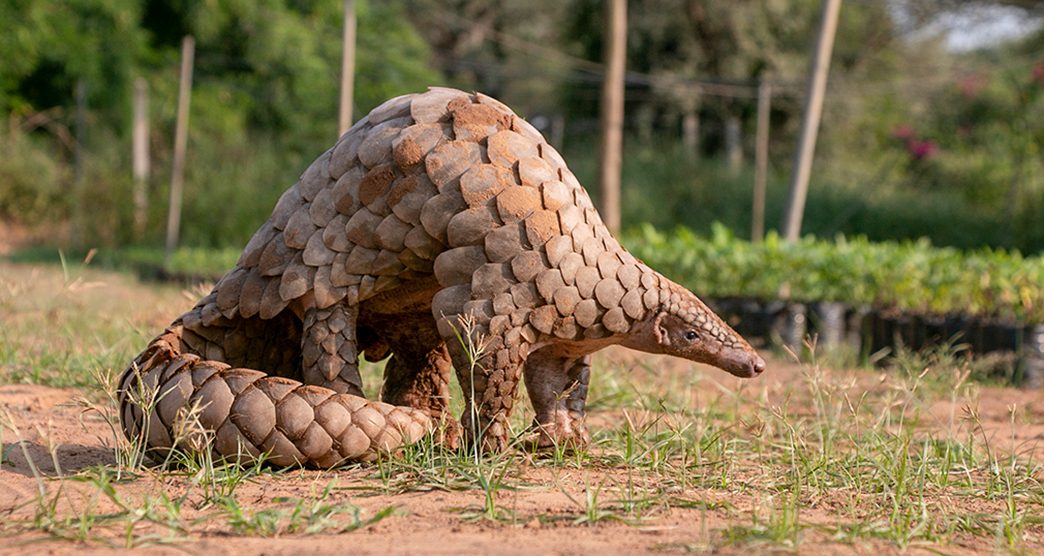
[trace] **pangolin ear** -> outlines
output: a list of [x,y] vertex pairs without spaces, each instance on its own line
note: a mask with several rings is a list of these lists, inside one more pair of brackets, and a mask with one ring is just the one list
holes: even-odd
[[667,346],[671,344],[670,336],[666,327],[663,322],[664,318],[667,316],[667,312],[660,312],[655,316],[652,324],[657,343],[663,346]]

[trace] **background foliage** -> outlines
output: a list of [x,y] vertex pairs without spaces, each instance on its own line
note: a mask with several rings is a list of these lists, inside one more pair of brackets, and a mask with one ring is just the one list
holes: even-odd
[[[276,0],[3,0],[0,9],[0,219],[43,228],[52,242],[85,246],[130,244],[130,90],[135,77],[146,79],[150,93],[152,173],[147,246],[161,239],[172,142],[180,40],[190,33],[197,41],[182,243],[202,247],[241,247],[280,194],[335,137],[340,53],[341,2]],[[1040,1],[956,3],[942,0],[846,3],[843,9],[804,231],[826,238],[845,233],[882,241],[925,238],[942,246],[1013,248],[1032,254],[1044,248],[1044,64]],[[774,87],[767,225],[778,223],[799,120],[809,47],[820,9],[818,0],[750,0],[726,3],[697,0],[631,0],[630,5],[624,181],[624,225],[685,226],[705,234],[717,220],[741,238],[749,229],[756,82],[767,80]],[[602,50],[602,2],[595,0],[492,2],[484,0],[360,0],[355,105],[356,118],[386,98],[438,83],[482,90],[505,100],[557,141],[583,182],[596,183],[596,131]],[[1029,33],[968,50],[951,49],[939,23],[977,7],[1008,9],[1028,23]],[[85,93],[84,126],[76,125],[77,83]],[[734,141],[725,130],[731,124],[741,131]],[[685,121],[698,131],[686,139]]]

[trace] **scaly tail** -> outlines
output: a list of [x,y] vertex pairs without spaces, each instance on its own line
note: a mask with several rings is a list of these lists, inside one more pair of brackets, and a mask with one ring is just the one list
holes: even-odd
[[[226,363],[203,359],[182,349],[183,327],[179,320],[154,340],[121,376],[119,391],[121,423],[127,438],[144,441],[151,456],[164,458],[175,445],[184,450],[210,449],[223,458],[261,457],[278,466],[300,465],[327,468],[349,461],[366,461],[419,440],[433,428],[433,421],[422,412],[411,408],[381,403],[249,369],[231,367]],[[199,446],[199,435],[185,434],[186,422],[194,414],[201,428],[212,433],[202,436],[211,446]]]

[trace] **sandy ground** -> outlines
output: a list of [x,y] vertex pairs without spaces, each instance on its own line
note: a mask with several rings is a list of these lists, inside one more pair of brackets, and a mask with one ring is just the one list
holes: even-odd
[[[750,492],[678,488],[677,497],[705,502],[711,509],[671,507],[654,509],[649,517],[633,525],[610,520],[589,527],[575,522],[584,510],[564,493],[582,502],[585,484],[620,484],[629,480],[627,471],[618,468],[595,469],[526,467],[522,487],[500,493],[499,502],[514,517],[496,522],[468,517],[482,513],[483,493],[478,489],[462,491],[381,492],[371,466],[324,473],[298,470],[256,478],[238,489],[239,498],[261,507],[278,503],[278,497],[307,497],[320,491],[334,478],[339,488],[331,496],[332,501],[349,500],[362,508],[364,517],[394,505],[394,515],[359,531],[337,535],[287,536],[279,538],[233,537],[224,526],[207,524],[207,509],[185,511],[189,519],[203,519],[190,534],[175,543],[134,549],[152,553],[224,554],[324,554],[328,553],[395,554],[608,554],[696,552],[739,553],[772,551],[771,546],[720,545],[711,541],[710,532],[748,521],[757,499]],[[24,441],[14,446],[8,437],[7,460],[0,468],[0,516],[27,518],[33,514],[38,485],[24,455],[28,454],[53,491],[59,474],[55,462],[66,477],[93,466],[114,464],[111,429],[96,414],[85,412],[76,401],[83,393],[31,385],[0,386],[0,408],[5,408],[21,426]],[[998,446],[1014,447],[1023,454],[1044,450],[1044,401],[1038,393],[1002,388],[983,388],[978,409],[984,430]],[[99,544],[55,539],[38,531],[20,534],[0,545],[0,553],[107,553],[115,549]],[[807,531],[798,552],[812,554],[867,554],[897,551],[892,545],[871,540],[854,544],[837,543],[813,530]],[[91,498],[95,487],[73,481],[64,481],[59,510],[75,513],[91,506],[99,514],[116,509],[108,500]],[[173,496],[185,488],[183,480],[175,476],[161,474],[119,485],[120,494],[130,500],[165,488]],[[801,371],[794,365],[773,363],[774,372],[759,385],[770,397]],[[989,539],[969,539],[966,545],[946,546],[944,553],[978,553],[992,550]],[[939,421],[924,423],[924,427],[946,427],[952,411],[963,411],[940,401],[930,412]],[[1017,403],[1028,422],[1012,438],[1008,407]],[[801,512],[805,523],[830,522],[831,510],[826,506]],[[932,547],[915,545],[907,548],[907,553],[936,553]],[[856,379],[872,383],[879,379],[864,370]],[[724,377],[722,386],[733,389],[738,383]],[[52,461],[48,445],[56,446],[57,462]],[[618,350],[608,357],[632,357]],[[594,417],[592,427],[611,416]],[[659,360],[667,369],[680,365]]]
[[[755,514],[765,519],[782,464],[767,469],[740,456],[730,465],[728,486],[696,486],[714,472],[693,466],[663,474],[600,459],[596,447],[590,464],[551,465],[514,453],[506,486],[497,493],[498,521],[483,519],[484,491],[458,474],[448,483],[402,475],[386,479],[374,464],[326,472],[299,470],[263,473],[238,486],[236,498],[250,513],[286,509],[296,500],[311,500],[333,483],[326,504],[355,503],[364,520],[391,506],[392,516],[348,533],[288,534],[273,538],[234,533],[228,514],[206,504],[184,473],[152,471],[115,483],[111,492],[134,512],[143,512],[146,500],[187,495],[177,521],[186,530],[173,535],[159,525],[135,525],[136,552],[192,554],[518,554],[746,553],[793,552],[786,544],[728,540],[730,532],[751,525]],[[68,376],[70,366],[123,365],[123,356],[113,357],[110,350],[132,353],[202,294],[207,288],[180,289],[139,283],[126,275],[77,269],[65,276],[57,267],[0,263],[0,419],[9,418],[19,427],[20,437],[0,425],[0,538],[0,554],[111,553],[126,545],[124,528],[132,517],[85,479],[115,466],[114,435],[106,420],[78,403],[84,396],[99,400],[98,392],[51,388],[21,383],[35,380],[26,370],[39,370],[44,379]],[[805,385],[807,368],[772,358],[766,376],[743,382],[715,370],[672,359],[609,348],[596,357],[590,423],[592,432],[618,430],[629,420],[654,419],[656,415],[607,396],[608,380],[617,380],[626,393],[639,388],[653,408],[660,396],[683,400],[682,408],[731,408],[736,415],[709,419],[712,431],[746,442],[772,408],[786,407],[791,419],[808,420],[814,413]],[[1044,462],[1044,392],[975,385],[952,397],[938,390],[922,398],[914,426],[923,434],[987,440],[998,454],[1015,452],[1027,461]],[[878,519],[888,493],[850,492],[815,494],[800,500],[800,554],[888,554],[900,552],[898,545],[866,534],[848,542],[834,538],[834,531],[860,509],[860,497],[874,496]],[[861,395],[910,395],[909,384],[892,372],[827,370],[834,397],[858,405]],[[915,554],[975,554],[1005,551],[992,531],[948,533],[944,545],[916,541],[901,550]],[[1003,502],[951,489],[934,496],[932,502],[955,508],[951,513],[996,516],[1004,512]],[[1028,513],[1025,552],[1044,554],[1044,493],[1037,483],[1020,505]],[[620,510],[619,493],[630,486],[657,494],[637,520]],[[594,491],[614,517],[585,524],[585,494]],[[55,509],[39,505],[41,486]],[[972,412],[977,415],[982,428],[968,426]],[[1017,408],[1015,427],[1010,421],[1009,407]]]

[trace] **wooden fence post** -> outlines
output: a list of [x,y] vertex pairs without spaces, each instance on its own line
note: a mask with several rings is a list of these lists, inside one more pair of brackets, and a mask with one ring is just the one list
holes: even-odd
[[697,158],[699,149],[700,122],[698,106],[694,106],[686,109],[682,121],[683,143],[686,155]]
[[562,151],[564,147],[565,125],[565,118],[562,114],[558,113],[551,117],[550,132],[552,146],[559,151]]
[[823,0],[822,15],[811,66],[808,90],[801,129],[798,149],[796,153],[790,183],[783,228],[784,238],[789,241],[795,241],[799,238],[807,194],[810,174],[822,109],[830,61],[841,4],[841,0]]
[[74,161],[74,182],[79,186],[83,178],[84,168],[84,147],[86,140],[87,85],[81,78],[76,82],[74,90],[75,104]]
[[148,203],[147,194],[147,184],[150,167],[148,143],[149,128],[148,121],[148,93],[146,81],[141,77],[134,79],[132,139],[132,170],[133,176],[134,236],[137,241],[142,241],[145,235]]
[[87,117],[87,85],[83,79],[78,79],[74,87],[75,112],[74,117],[75,127],[73,141],[73,192],[75,200],[72,225],[73,231],[72,236],[77,243],[85,242],[88,228],[87,223],[89,217],[85,212],[83,205],[85,191],[85,152]]
[[743,165],[742,126],[741,120],[739,116],[734,114],[727,114],[725,121],[725,131],[724,136],[727,167],[729,171],[733,176],[738,175]]
[[771,101],[771,86],[762,80],[758,86],[757,123],[755,158],[755,176],[753,196],[751,240],[756,243],[761,241],[764,237],[764,223],[769,137]]
[[354,0],[344,0],[344,14],[342,45],[342,64],[338,137],[344,134],[351,126],[352,122],[354,83],[354,74],[357,18]]
[[624,97],[626,52],[627,8],[626,0],[606,0],[607,16],[607,25],[605,30],[606,50],[606,72],[603,79],[601,112],[600,173],[600,211],[609,230],[614,234],[619,231],[621,222],[620,207],[620,191],[622,160],[622,134],[624,111]]
[[165,247],[168,260],[177,246],[179,234],[182,204],[185,154],[186,155],[194,55],[194,39],[190,36],[185,36],[182,42],[182,51],[174,149]]

